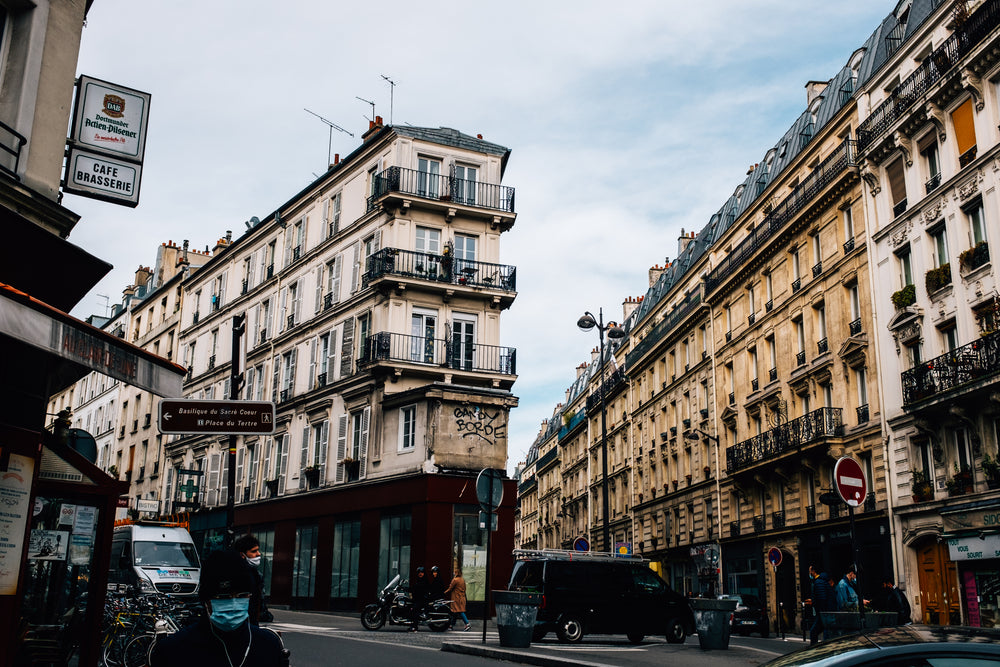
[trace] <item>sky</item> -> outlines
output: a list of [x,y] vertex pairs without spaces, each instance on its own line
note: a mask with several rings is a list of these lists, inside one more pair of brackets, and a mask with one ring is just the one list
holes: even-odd
[[151,103],[139,206],[134,209],[67,194],[62,203],[82,217],[69,240],[115,267],[72,311],[77,318],[102,313],[118,301],[140,265],[152,266],[160,243],[188,239],[194,249],[213,245],[231,229],[237,238],[252,215],[262,219],[324,172],[331,146],[330,128],[305,108],[354,134],[332,131],[332,152],[345,156],[357,148],[373,111],[390,124],[454,128],[512,149],[503,183],[516,189],[517,224],[501,240],[501,263],[517,266],[519,292],[513,306],[501,316],[501,345],[517,348],[517,408],[511,411],[508,438],[508,470],[520,462],[598,342],[595,332],[581,333],[574,324],[583,312],[603,310],[606,320],[622,318],[622,303],[647,291],[649,268],[676,256],[680,231],[700,230],[806,107],[806,82],[832,79],[895,6],[897,0],[742,0],[575,2],[448,3],[435,0],[369,3],[239,0],[95,0],[84,29],[77,72],[150,93]]

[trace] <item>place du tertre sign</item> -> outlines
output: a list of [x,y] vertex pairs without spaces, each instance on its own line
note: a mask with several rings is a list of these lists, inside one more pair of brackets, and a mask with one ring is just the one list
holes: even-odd
[[209,434],[232,435],[273,434],[275,429],[275,408],[273,402],[233,400],[165,399],[160,402],[158,424],[160,432],[164,434]]
[[138,204],[150,100],[149,94],[82,75],[78,81],[72,132],[68,142],[68,157],[63,187],[65,191],[83,196],[134,207]]

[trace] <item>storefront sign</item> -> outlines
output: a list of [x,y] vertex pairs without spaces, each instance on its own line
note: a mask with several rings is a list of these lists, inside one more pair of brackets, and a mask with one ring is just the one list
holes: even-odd
[[19,578],[24,536],[30,507],[31,484],[34,468],[34,460],[29,457],[11,453],[7,470],[0,473],[0,595],[16,595],[18,578]]
[[149,94],[100,80],[82,74],[78,81],[76,105],[71,140],[82,146],[86,146],[102,153],[120,156],[138,162],[143,160],[150,98]]
[[154,499],[153,500],[147,499],[137,499],[136,504],[136,510],[140,512],[158,513],[159,509],[159,501]]
[[120,203],[133,207],[138,205],[142,168],[142,164],[134,164],[70,147],[67,163],[64,191],[114,203]]
[[1000,558],[1000,534],[982,534],[982,536],[975,535],[958,537],[948,539],[949,555],[953,561],[983,560]]

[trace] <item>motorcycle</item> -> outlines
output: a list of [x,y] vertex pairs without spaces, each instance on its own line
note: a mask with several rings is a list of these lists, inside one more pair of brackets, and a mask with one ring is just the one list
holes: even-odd
[[[367,605],[361,616],[361,623],[366,630],[379,630],[384,624],[408,626],[412,624],[412,598],[400,582],[402,577],[397,574],[378,595],[378,602]],[[428,602],[420,613],[419,623],[425,625],[434,631],[440,632],[448,629],[452,622],[452,614],[449,601],[441,599]]]

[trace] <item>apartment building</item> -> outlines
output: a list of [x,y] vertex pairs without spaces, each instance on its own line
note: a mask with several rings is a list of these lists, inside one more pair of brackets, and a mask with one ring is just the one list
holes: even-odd
[[889,472],[888,482],[894,514],[892,529],[899,573],[917,618],[932,624],[997,625],[1000,537],[998,526],[1000,471],[996,464],[1000,439],[1000,405],[998,401],[998,276],[990,245],[998,240],[997,159],[1000,154],[1000,2],[936,3],[927,16],[917,15],[918,3],[901,3],[892,17],[895,30],[885,37],[886,65],[856,91],[862,120],[856,132],[872,264],[877,324],[873,341],[878,351]]
[[[184,283],[179,355],[188,372],[183,391],[188,398],[266,400],[276,403],[277,422],[274,435],[240,438],[236,459],[236,489],[228,489],[228,436],[182,436],[165,443],[168,511],[199,508],[190,525],[207,547],[222,540],[228,494],[235,493],[237,526],[257,534],[272,569],[266,573],[272,601],[304,608],[357,608],[398,572],[408,579],[417,566],[463,567],[473,601],[484,600],[486,534],[480,528],[474,476],[485,467],[506,468],[508,411],[518,403],[510,391],[516,377],[516,351],[501,344],[500,316],[516,296],[516,267],[500,264],[500,238],[515,222],[514,189],[500,184],[510,150],[452,129],[383,126],[380,119],[367,131],[359,148],[263,220],[252,219],[245,234],[230,243]],[[503,553],[513,544],[512,500],[506,501],[493,543]],[[233,326],[244,326],[233,368]],[[493,575],[503,578],[511,564],[498,558]],[[239,379],[238,393],[231,389],[234,370]]]

